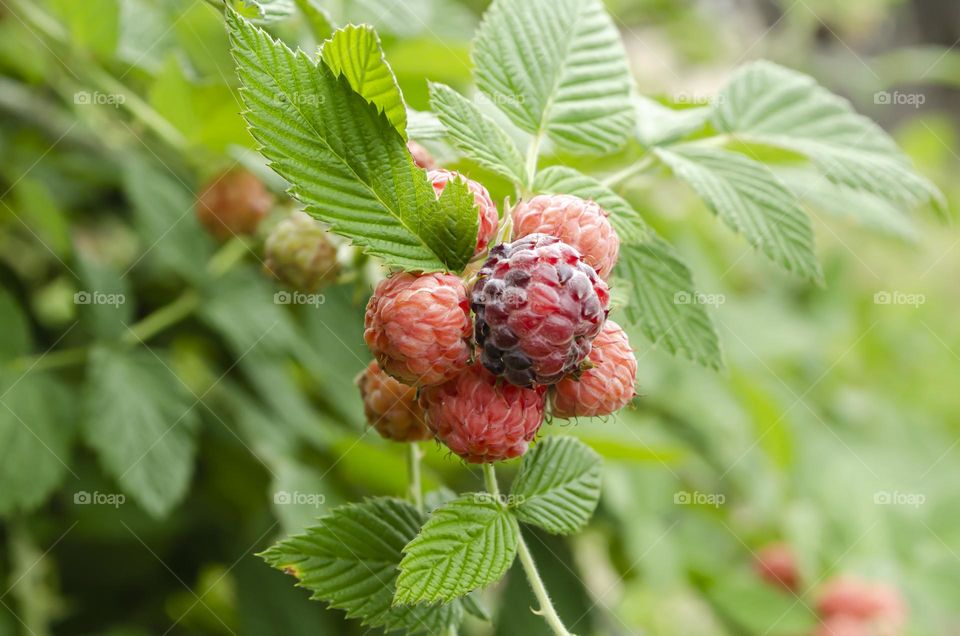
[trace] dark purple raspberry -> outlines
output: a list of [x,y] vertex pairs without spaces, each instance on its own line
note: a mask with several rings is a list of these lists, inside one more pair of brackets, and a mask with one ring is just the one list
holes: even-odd
[[607,314],[609,295],[608,287],[576,249],[550,235],[532,234],[515,241],[494,246],[471,291],[471,307],[476,314],[475,339],[481,349],[480,360],[489,371],[518,386],[554,384],[578,368],[591,351],[591,342],[600,332]]

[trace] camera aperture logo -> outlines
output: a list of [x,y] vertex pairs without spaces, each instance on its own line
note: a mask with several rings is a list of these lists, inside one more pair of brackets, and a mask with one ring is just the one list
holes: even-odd
[[120,493],[102,493],[98,491],[91,492],[85,491],[78,491],[74,493],[73,501],[75,505],[88,505],[111,506],[117,509],[126,502],[126,498],[124,494]]
[[90,291],[82,290],[74,293],[74,304],[79,305],[99,305],[112,306],[116,308],[126,303],[125,295],[121,293],[109,293],[97,291]]
[[311,506],[315,508],[321,508],[325,503],[325,495],[321,493],[308,493],[297,491],[278,491],[274,493],[273,499],[274,505],[294,505]]
[[718,508],[726,503],[726,496],[721,493],[704,493],[697,491],[690,492],[688,491],[679,491],[674,494],[674,504],[679,505],[687,505],[710,506]]
[[281,305],[308,305],[318,307],[325,303],[325,295],[321,294],[311,294],[298,291],[279,291],[274,294],[274,303]]

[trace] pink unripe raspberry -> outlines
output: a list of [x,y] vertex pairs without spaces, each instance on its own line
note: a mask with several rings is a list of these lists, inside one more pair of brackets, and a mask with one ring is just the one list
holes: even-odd
[[871,626],[875,633],[885,636],[898,634],[905,622],[907,613],[906,605],[899,591],[883,583],[872,583],[851,577],[842,577],[833,580],[825,585],[818,598],[817,607],[820,615],[825,621],[840,616],[856,619]]
[[533,234],[513,242],[495,246],[478,274],[471,292],[471,306],[475,314],[475,339],[482,350],[480,358],[487,370],[518,386],[554,384],[577,369],[591,351],[591,342],[601,331],[609,302],[609,289],[575,248],[552,236]]
[[258,178],[246,170],[236,169],[217,176],[206,184],[198,196],[196,206],[197,218],[206,230],[219,239],[225,240],[237,235],[254,233],[273,205],[273,197]]
[[524,454],[544,419],[544,389],[527,389],[500,382],[480,364],[474,364],[446,383],[424,389],[419,400],[426,410],[428,426],[449,449],[470,463],[488,463],[513,458]]
[[413,158],[414,164],[421,169],[428,170],[435,168],[437,164],[431,153],[423,146],[415,141],[411,140],[407,142],[407,147]]
[[607,320],[598,336],[593,340],[589,360],[592,367],[583,371],[579,378],[569,377],[563,379],[555,385],[552,409],[553,415],[563,418],[603,416],[611,414],[626,406],[635,395],[634,385],[637,371],[637,362],[627,336],[623,329],[613,321]]
[[438,198],[449,181],[456,179],[463,180],[474,197],[474,202],[478,209],[479,221],[477,241],[474,254],[478,254],[484,251],[495,234],[499,221],[499,216],[496,206],[493,202],[486,188],[481,184],[458,173],[442,169],[428,170],[427,176],[431,181]]
[[470,340],[471,324],[464,285],[458,276],[436,273],[417,275],[400,272],[380,282],[366,307],[364,339],[385,372],[409,385],[420,386],[440,383],[454,376],[467,365],[471,354]]
[[321,224],[304,212],[296,211],[277,225],[265,240],[265,268],[281,281],[300,291],[309,292],[317,291],[321,287],[336,280],[340,270],[337,260],[337,249],[330,241]]
[[756,571],[767,583],[793,591],[798,590],[800,578],[799,570],[794,553],[790,547],[783,543],[776,543],[765,546],[758,551],[754,565]]
[[618,257],[620,241],[608,219],[608,213],[596,203],[570,195],[539,195],[527,201],[518,202],[512,213],[514,240],[535,233],[552,235],[576,248],[583,256],[585,261],[595,269],[600,277],[606,279],[616,263]]
[[365,415],[369,424],[375,428],[384,438],[400,442],[412,442],[430,439],[434,436],[426,426],[424,412],[417,400],[417,389],[396,380],[382,371],[376,361],[371,361],[367,368],[357,379],[363,401]]

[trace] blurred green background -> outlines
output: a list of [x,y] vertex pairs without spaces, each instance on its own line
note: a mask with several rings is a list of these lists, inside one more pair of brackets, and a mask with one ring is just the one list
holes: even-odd
[[[209,177],[238,163],[263,176],[279,196],[283,188],[261,163],[238,112],[237,83],[220,14],[201,0],[0,0],[0,603],[0,634],[368,634],[317,603],[253,555],[337,504],[372,494],[402,495],[406,481],[403,449],[366,434],[353,378],[369,361],[361,330],[370,264],[362,263],[317,306],[274,304],[276,285],[263,275],[257,240],[216,245],[193,217],[194,194]],[[597,516],[585,534],[566,540],[531,534],[531,543],[568,627],[581,634],[721,635],[810,633],[811,601],[819,585],[840,572],[896,585],[910,605],[909,635],[960,634],[960,448],[960,238],[955,225],[866,198],[823,198],[812,210],[827,286],[818,289],[783,275],[708,215],[690,191],[663,173],[632,182],[625,194],[688,259],[701,289],[710,296],[728,367],[716,374],[652,348],[636,333],[641,398],[618,418],[546,428],[580,436],[606,457],[604,494]],[[808,73],[885,127],[959,208],[960,4],[952,0],[607,0],[625,39],[640,92],[679,109],[705,104],[738,64],[764,57]],[[335,0],[319,2],[338,22],[373,22],[412,108],[427,108],[427,78],[469,91],[469,43],[485,2],[444,0]],[[502,635],[545,633],[522,576],[484,594]],[[756,550],[772,541],[786,541],[798,555],[804,579],[799,599],[764,585],[751,568]],[[480,484],[480,474],[432,446],[427,459],[427,485],[466,489]],[[271,27],[286,42],[313,51],[316,41],[304,20],[293,18]],[[502,199],[510,189],[474,166],[459,165]],[[94,291],[124,299],[114,304],[83,304],[74,294]],[[474,621],[469,633],[491,634],[490,624]],[[280,196],[276,219],[294,206]]]

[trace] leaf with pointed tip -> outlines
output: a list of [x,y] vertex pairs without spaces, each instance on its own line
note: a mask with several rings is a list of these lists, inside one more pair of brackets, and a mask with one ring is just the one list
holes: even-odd
[[379,498],[336,508],[317,525],[306,529],[304,534],[285,539],[260,555],[271,565],[298,578],[299,586],[311,590],[313,599],[327,602],[331,607],[345,611],[348,618],[359,619],[364,625],[389,631],[404,630],[410,633],[441,633],[450,625],[458,625],[464,613],[459,600],[446,605],[410,607],[392,607],[398,572],[404,546],[416,537],[424,520],[423,515],[407,502],[391,498]]
[[400,89],[392,70],[385,58],[379,37],[373,27],[366,25],[359,26],[349,25],[335,31],[330,39],[323,43],[321,54],[323,61],[336,75],[346,77],[354,91],[358,93],[384,113],[401,135],[406,135],[406,110]]
[[540,527],[554,534],[573,534],[585,526],[596,508],[600,495],[602,461],[599,455],[582,442],[572,437],[560,436],[547,438],[534,446],[524,457],[520,471],[511,489],[511,496],[518,502],[512,509],[520,520]]
[[822,272],[815,256],[813,232],[809,217],[800,205],[797,198],[766,165],[740,154],[721,149],[690,144],[656,149],[657,155],[704,200],[707,206],[734,230],[744,235],[748,242],[765,254],[771,260],[791,272],[817,282],[822,281]]
[[435,510],[416,538],[404,550],[394,603],[407,605],[452,600],[497,581],[506,573],[515,557],[519,539],[519,528],[516,518],[494,497],[484,492],[465,495]]
[[467,185],[456,181],[447,185],[439,201],[425,173],[415,166],[403,139],[384,114],[353,90],[345,77],[338,77],[323,63],[315,63],[302,52],[295,53],[234,12],[226,12],[233,53],[243,85],[244,115],[272,168],[292,184],[291,193],[306,204],[306,210],[370,254],[383,258],[390,265],[409,270],[432,271],[460,271],[472,256],[476,243],[478,216],[472,200],[462,195]]

